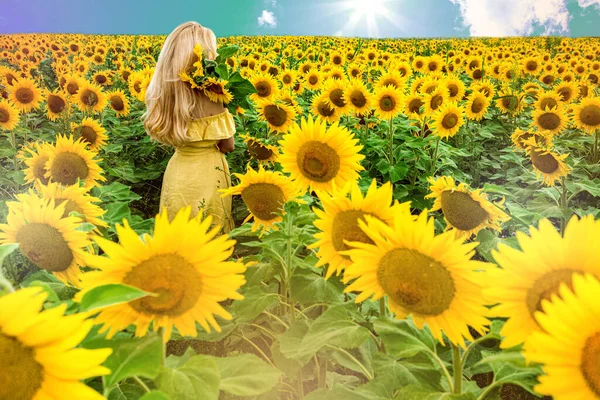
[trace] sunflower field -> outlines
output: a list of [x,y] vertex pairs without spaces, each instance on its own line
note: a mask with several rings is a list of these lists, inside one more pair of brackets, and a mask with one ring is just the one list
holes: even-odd
[[164,400],[225,399],[386,400],[600,399],[600,41],[592,38],[399,39],[387,40],[329,37],[220,37],[218,77],[203,88],[227,105],[234,84],[247,80],[244,103],[229,107],[236,123],[235,150],[226,155],[234,184],[220,195],[232,197],[236,228],[227,235],[208,217],[191,217],[187,207],[171,218],[159,209],[162,176],[174,149],[150,139],[144,128],[145,98],[165,36],[124,36],[33,34],[0,36],[0,400]]

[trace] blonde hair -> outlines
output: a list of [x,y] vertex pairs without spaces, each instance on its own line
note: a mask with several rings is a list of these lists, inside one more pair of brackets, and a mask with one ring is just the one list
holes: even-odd
[[171,32],[166,39],[159,55],[153,77],[147,89],[145,101],[148,110],[141,116],[147,133],[152,138],[163,143],[174,146],[182,145],[186,141],[188,123],[194,118],[194,110],[202,106],[199,95],[186,83],[181,81],[179,75],[183,71],[190,71],[198,59],[193,50],[196,43],[201,44],[206,59],[214,59],[216,55],[217,44],[215,34],[209,29],[196,22],[187,22],[180,25]]

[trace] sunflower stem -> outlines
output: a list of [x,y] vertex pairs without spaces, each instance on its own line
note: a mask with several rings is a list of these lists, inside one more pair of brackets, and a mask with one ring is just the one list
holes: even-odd
[[15,291],[14,288],[9,280],[4,276],[1,266],[0,267],[0,288],[2,288],[9,293],[11,293]]
[[434,152],[432,157],[430,170],[429,175],[432,176],[434,175],[436,163],[437,163],[438,156],[439,144],[441,140],[442,139],[438,136],[436,140],[436,144]]
[[158,335],[161,342],[162,355],[161,360],[161,364],[164,368],[165,365],[166,357],[166,346],[167,344],[164,339],[165,339],[165,328],[161,326],[158,330]]
[[385,297],[383,297],[379,299],[379,304],[380,318],[385,318],[386,316],[386,308]]
[[[11,140],[11,144],[15,152],[13,160],[13,168],[15,173],[15,177],[18,172],[17,148],[16,134],[15,134],[14,130],[10,130]],[[14,180],[14,186],[15,194],[18,193],[19,187],[18,183]]]
[[146,393],[151,392],[150,388],[144,383],[142,379],[141,379],[137,376],[133,376],[133,378],[136,382],[140,386],[145,390]]
[[[393,118],[390,118],[389,125],[389,144],[390,150],[389,148],[390,154],[390,167],[392,167],[394,163],[394,149],[393,136],[394,132],[393,123]],[[391,180],[391,175],[390,177],[390,182]]]
[[599,136],[600,130],[596,130],[594,143],[592,155],[592,163],[594,163],[594,164],[598,162],[598,146]]
[[290,284],[293,271],[293,261],[292,246],[293,230],[294,216],[292,212],[289,212],[287,216],[286,231],[287,237],[286,254],[287,284],[286,282],[287,291],[286,295],[288,299],[289,306],[291,314],[291,320],[295,322],[295,305],[292,297],[291,284]]
[[459,347],[453,344],[452,343],[453,357],[453,375],[454,379],[453,392],[455,394],[461,394],[462,390],[462,368],[463,366]]
[[567,221],[567,212],[568,206],[567,193],[567,189],[565,183],[565,177],[562,177],[561,180],[562,187],[562,191],[560,199],[560,206],[562,215],[561,220],[560,229],[561,227],[561,236],[564,236],[564,233]]

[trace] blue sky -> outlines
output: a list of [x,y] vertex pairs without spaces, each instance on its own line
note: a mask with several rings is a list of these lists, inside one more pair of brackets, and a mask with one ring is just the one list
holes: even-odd
[[328,35],[382,37],[444,37],[532,35],[549,34],[571,36],[600,36],[600,0],[216,0],[171,0],[167,1],[101,0],[57,0],[53,2],[46,0],[3,0],[4,5],[0,9],[0,33],[42,32],[132,34],[166,34],[183,21],[194,20],[213,29],[218,36],[243,35]]

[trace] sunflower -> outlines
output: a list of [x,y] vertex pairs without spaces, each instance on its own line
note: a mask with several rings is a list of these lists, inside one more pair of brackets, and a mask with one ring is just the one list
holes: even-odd
[[484,80],[482,81],[478,81],[471,84],[470,89],[475,92],[479,92],[483,94],[490,100],[494,98],[496,92],[493,84],[488,80]]
[[68,111],[69,106],[64,96],[61,92],[57,91],[53,91],[48,93],[46,97],[47,107],[47,113],[46,115],[49,120],[54,121],[61,116],[62,113]]
[[399,115],[402,111],[403,105],[401,95],[402,92],[390,85],[391,86],[384,86],[377,89],[373,96],[373,100],[375,115],[379,118],[389,120]]
[[539,92],[541,91],[541,86],[534,82],[529,82],[522,86],[523,93],[524,92],[530,95],[530,96],[537,97]]
[[[350,259],[347,255],[340,254],[340,252],[351,248],[345,242],[350,241],[366,243],[373,243],[358,225],[358,220],[363,220],[366,214],[389,224],[393,223],[393,193],[391,185],[388,181],[378,189],[376,180],[373,180],[366,194],[363,195],[356,181],[349,182],[344,188],[335,188],[332,193],[322,192],[318,193],[323,210],[312,208],[318,219],[314,223],[315,227],[321,231],[313,236],[318,240],[308,248],[313,249],[319,249],[317,255],[320,259],[316,266],[320,267],[327,264],[326,280],[334,274],[339,275],[345,268],[351,264]],[[410,213],[410,203],[401,204],[405,212]]]
[[532,113],[533,120],[532,125],[542,130],[547,131],[553,134],[557,134],[566,128],[568,121],[564,111],[560,110],[558,106],[553,108],[547,107],[544,110],[540,109],[535,109]]
[[9,131],[14,129],[18,125],[20,118],[19,111],[10,103],[3,99],[0,102],[0,128]]
[[73,96],[76,95],[80,87],[84,81],[79,75],[75,74],[70,74],[61,78],[61,82],[64,77],[64,82],[61,86],[64,91],[69,95]]
[[257,160],[260,165],[277,162],[278,158],[279,151],[277,147],[267,144],[260,140],[249,135],[239,135],[243,139],[247,146],[248,152],[253,159]]
[[356,79],[352,79],[347,84],[342,97],[345,103],[347,103],[356,115],[360,116],[366,114],[371,111],[372,96],[362,80]]
[[296,112],[294,108],[282,102],[279,102],[266,98],[257,101],[257,111],[260,120],[266,121],[270,129],[276,132],[283,133],[287,133],[293,124],[296,117]]
[[518,114],[522,111],[523,107],[523,101],[518,95],[510,93],[501,93],[499,97],[496,101],[496,105],[503,113],[508,114]]
[[428,94],[423,94],[423,101],[424,111],[425,115],[431,115],[441,107],[448,99],[448,90],[444,87],[437,87],[434,91]]
[[432,126],[436,135],[442,138],[446,138],[453,137],[464,123],[464,112],[463,108],[458,106],[455,102],[448,102],[442,106],[434,113]]
[[543,92],[538,94],[537,100],[533,104],[536,109],[542,110],[548,108],[557,108],[562,105],[562,101],[560,95],[556,92],[550,91],[546,91],[548,92]]
[[33,80],[24,78],[22,78],[13,83],[13,85],[10,89],[10,95],[9,99],[17,109],[24,112],[28,112],[39,107],[40,103],[42,100],[42,93]]
[[206,96],[213,102],[227,104],[233,100],[233,96],[228,89],[224,88],[229,82],[221,78],[217,79],[212,77],[208,77],[204,83],[201,88]]
[[[491,311],[493,316],[508,318],[502,329],[501,333],[504,338],[500,347],[509,348],[529,341],[531,333],[541,329],[535,319],[535,313],[542,310],[543,302],[559,294],[559,289],[562,284],[572,287],[575,274],[589,273],[600,279],[600,254],[597,250],[596,242],[600,231],[600,221],[595,221],[591,214],[579,219],[575,215],[569,221],[562,236],[548,219],[541,219],[538,228],[530,227],[528,235],[518,231],[516,235],[521,251],[502,243],[491,253],[500,268],[493,268],[488,271],[490,282],[494,282],[484,292],[489,304],[498,304]],[[579,320],[581,329],[585,326]],[[569,346],[569,351],[575,350]]]
[[574,116],[573,120],[576,127],[590,134],[592,134],[600,128],[600,98],[594,97],[587,98],[583,98],[579,104],[574,106]]
[[293,87],[297,80],[297,72],[294,70],[287,70],[282,73],[280,80],[281,81],[284,88],[289,88]]
[[464,182],[457,186],[453,178],[448,176],[443,176],[436,179],[432,177],[428,177],[431,193],[424,198],[434,198],[435,200],[431,211],[441,210],[447,223],[447,230],[455,230],[457,235],[468,238],[478,233],[481,229],[490,228],[501,232],[501,224],[510,219],[507,214],[500,209],[502,202],[496,204],[492,203],[487,199],[487,195],[480,189],[472,190]]
[[482,291],[483,271],[489,267],[487,263],[471,260],[477,243],[464,243],[448,232],[435,236],[434,218],[428,219],[426,210],[416,218],[409,213],[399,210],[394,213],[394,220],[392,228],[375,217],[365,216],[366,224],[361,219],[358,223],[370,242],[348,242],[354,248],[343,253],[351,258],[352,264],[347,267],[344,274],[346,280],[357,279],[346,288],[346,292],[356,291],[360,292],[355,301],[360,303],[372,296],[374,301],[387,295],[390,310],[401,320],[411,314],[415,323],[421,330],[426,322],[436,339],[443,343],[442,331],[453,344],[465,347],[464,338],[473,340],[469,327],[482,334],[489,322],[484,316],[489,312],[484,306]]
[[522,64],[522,69],[524,73],[530,74],[536,76],[539,72],[541,68],[541,63],[539,59],[537,57],[533,56],[529,56],[529,57],[523,59]]
[[130,111],[129,101],[125,94],[122,90],[116,90],[107,93],[107,98],[108,104],[116,113],[116,117],[123,117],[129,115]]
[[562,102],[564,103],[568,103],[575,99],[579,96],[579,87],[573,82],[564,82],[563,82],[554,87],[554,91],[559,95]]
[[284,213],[284,204],[302,195],[297,186],[292,183],[288,178],[279,172],[269,171],[265,171],[261,166],[258,171],[248,168],[245,174],[234,174],[241,182],[236,186],[221,190],[223,198],[224,196],[240,194],[244,202],[250,213],[244,223],[253,218],[254,222],[252,228],[253,232],[262,226],[262,230],[271,229],[277,229],[274,224],[281,221]]
[[375,84],[376,89],[382,88],[386,86],[391,86],[395,89],[402,91],[404,90],[406,83],[406,79],[402,77],[398,71],[394,70],[389,70],[379,77]]
[[90,112],[101,112],[105,107],[107,103],[107,98],[101,87],[87,81],[83,81],[76,95],[77,104],[80,110]]
[[336,122],[327,127],[326,121],[309,119],[303,119],[300,125],[294,124],[289,133],[282,139],[280,161],[283,171],[290,174],[303,190],[309,187],[313,190],[330,190],[334,184],[341,187],[347,182],[358,178],[358,171],[363,169],[359,162],[365,157],[359,153],[362,148],[349,130],[341,126]]
[[254,86],[257,92],[249,96],[255,101],[262,100],[272,100],[277,98],[278,92],[277,82],[268,74],[255,74],[250,80]]
[[480,121],[484,116],[488,108],[490,103],[488,98],[482,93],[474,91],[468,96],[467,101],[465,108],[466,117],[470,120]]
[[457,76],[453,75],[449,75],[448,77],[443,80],[442,84],[445,85],[449,93],[448,100],[458,102],[462,100],[465,93],[465,84]]
[[555,182],[560,180],[560,178],[569,174],[571,170],[570,167],[565,164],[564,161],[568,156],[568,154],[559,155],[550,151],[548,147],[538,147],[534,137],[530,137],[525,143],[528,152],[534,169],[537,173],[537,177],[543,176],[544,183],[549,186],[554,186]]
[[96,323],[104,324],[99,333],[108,331],[107,337],[111,337],[131,324],[135,324],[137,337],[145,336],[152,324],[155,331],[164,327],[164,340],[168,341],[175,326],[181,335],[196,337],[196,321],[209,333],[213,327],[217,332],[221,331],[214,314],[228,320],[232,317],[219,303],[231,299],[243,299],[237,291],[245,282],[244,276],[245,266],[239,262],[225,261],[231,256],[235,242],[226,235],[216,236],[221,227],[210,228],[213,219],[209,216],[201,222],[199,215],[190,219],[191,206],[180,210],[170,223],[165,209],[156,217],[153,237],[147,234],[140,237],[124,219],[124,225],[116,225],[119,245],[101,237],[93,237],[106,256],[88,255],[87,265],[98,270],[85,273],[81,285],[83,289],[75,299],[80,300],[83,295],[97,286],[114,283],[124,284],[138,288],[154,295],[129,302],[104,308],[96,318]]
[[345,82],[341,80],[337,79],[329,79],[324,82],[323,89],[323,93],[326,97],[326,103],[332,108],[336,108],[340,115],[344,113],[349,109],[349,105],[344,98],[344,94]]
[[320,118],[330,123],[335,122],[340,120],[341,115],[338,108],[331,106],[327,93],[324,93],[313,97],[311,110],[314,117]]
[[8,86],[11,86],[18,81],[18,72],[6,66],[0,66],[0,80],[4,80]]
[[54,199],[56,205],[66,202],[63,218],[67,217],[71,212],[75,212],[85,219],[85,221],[99,227],[108,227],[107,223],[100,218],[105,214],[105,210],[92,203],[99,203],[100,199],[89,195],[87,191],[84,187],[78,187],[74,185],[64,187],[56,183],[49,183],[39,187],[39,194],[46,199]]
[[107,179],[101,176],[102,169],[99,165],[100,160],[95,159],[96,153],[86,149],[87,144],[83,137],[76,140],[71,136],[67,137],[62,135],[58,135],[55,147],[49,153],[49,157],[44,167],[46,171],[44,176],[52,181],[60,184],[66,186],[77,184],[78,180],[82,181],[86,189],[90,189],[98,184],[98,181],[104,181]]
[[101,71],[94,73],[92,77],[92,81],[96,84],[102,86],[110,86],[112,83],[110,76],[106,71]]
[[547,131],[537,131],[533,130],[529,131],[524,131],[519,128],[517,128],[511,136],[511,140],[513,143],[516,149],[527,150],[532,143],[528,140],[532,137],[534,137],[534,141],[533,143],[537,146],[548,148],[552,147],[553,141],[553,135]]
[[4,372],[0,377],[0,399],[72,399],[103,400],[103,396],[80,381],[112,372],[101,365],[111,353],[111,349],[93,349],[75,348],[88,333],[94,324],[85,313],[64,315],[67,307],[66,303],[42,311],[44,303],[49,294],[40,287],[29,287],[0,297],[0,369]]
[[421,109],[424,105],[424,100],[422,95],[416,92],[406,96],[404,99],[404,104],[405,106],[404,113],[410,117],[420,116],[422,112]]
[[63,281],[77,285],[80,273],[79,265],[84,265],[84,248],[90,245],[85,232],[78,230],[81,222],[80,218],[72,216],[63,217],[65,213],[65,203],[57,205],[53,199],[45,199],[29,194],[20,194],[19,201],[7,202],[8,209],[7,224],[0,224],[0,244],[14,243],[18,244],[21,252],[34,264],[40,268],[51,272]]
[[551,298],[545,297],[542,301],[543,312],[537,310],[534,315],[537,323],[542,329],[532,332],[525,354],[527,359],[544,364],[543,368],[545,375],[539,377],[540,384],[535,387],[536,392],[547,395],[552,395],[555,400],[593,399],[600,397],[600,374],[598,363],[600,356],[600,304],[597,297],[600,292],[600,282],[597,276],[573,274],[571,284],[562,284]]
[[315,91],[320,89],[322,85],[323,77],[321,72],[315,69],[312,70],[306,74],[305,79],[306,86],[308,89],[315,90]]

